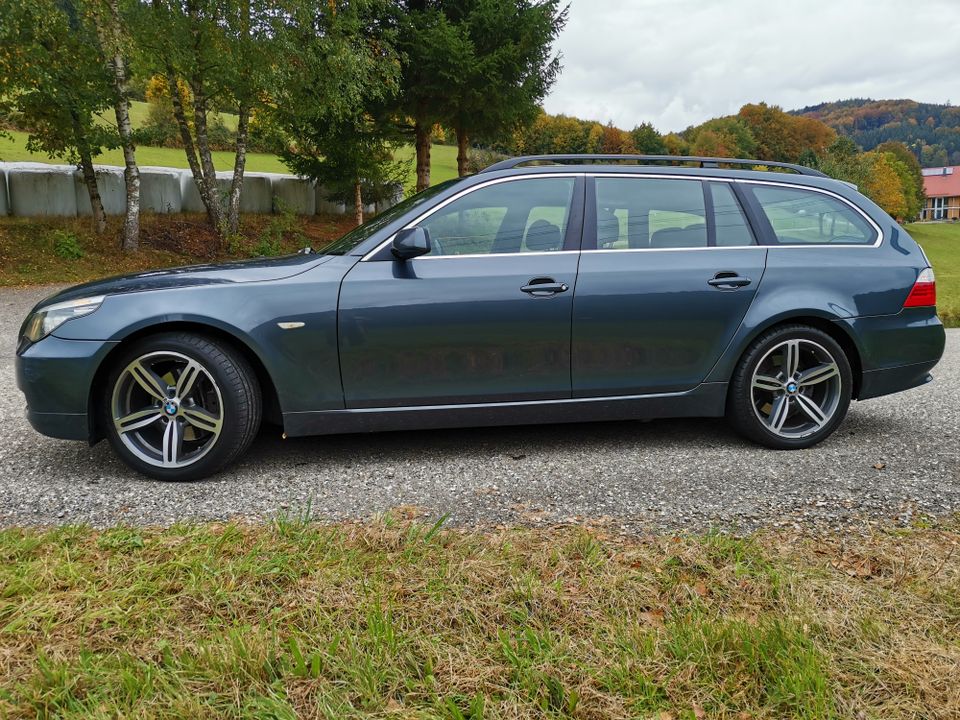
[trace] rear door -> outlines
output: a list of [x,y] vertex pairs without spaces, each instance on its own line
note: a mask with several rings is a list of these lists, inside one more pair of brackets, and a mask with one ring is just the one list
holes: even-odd
[[584,240],[573,310],[573,397],[645,394],[689,390],[704,380],[734,335],[756,293],[765,269],[766,248],[759,246],[743,212],[734,183],[678,177],[610,175],[588,179]]
[[428,254],[402,263],[383,252],[357,263],[343,280],[339,304],[339,347],[346,408],[414,406],[559,399],[571,396],[570,370],[571,314],[582,225],[583,176],[553,174],[491,181],[448,200],[414,223],[428,231],[433,249]]

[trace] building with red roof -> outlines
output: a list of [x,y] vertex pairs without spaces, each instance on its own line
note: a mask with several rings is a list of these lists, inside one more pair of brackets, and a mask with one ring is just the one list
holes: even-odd
[[960,166],[951,166],[947,167],[925,168],[922,171],[926,203],[921,215],[921,220],[960,220]]

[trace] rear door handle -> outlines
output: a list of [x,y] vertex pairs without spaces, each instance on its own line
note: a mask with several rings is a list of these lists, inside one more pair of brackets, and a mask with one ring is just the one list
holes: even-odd
[[566,283],[556,282],[553,278],[545,277],[531,279],[528,284],[520,288],[522,292],[540,297],[545,297],[568,291],[569,287]]
[[720,272],[715,275],[715,277],[707,281],[709,285],[721,289],[734,289],[746,286],[752,283],[750,278],[737,275],[736,273],[730,272]]

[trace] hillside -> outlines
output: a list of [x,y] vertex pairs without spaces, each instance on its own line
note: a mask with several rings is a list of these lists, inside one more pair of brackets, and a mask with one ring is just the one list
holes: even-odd
[[792,113],[818,119],[854,141],[866,151],[888,140],[903,142],[916,151],[921,150],[921,163],[927,167],[949,164],[960,164],[960,107],[928,103],[922,103],[907,99],[893,100],[851,99],[824,103],[796,110]]

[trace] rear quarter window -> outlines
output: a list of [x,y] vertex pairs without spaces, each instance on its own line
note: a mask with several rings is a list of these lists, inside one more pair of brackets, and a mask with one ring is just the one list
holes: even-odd
[[871,245],[877,241],[877,231],[861,214],[846,203],[829,195],[811,190],[767,185],[753,185],[749,188],[773,229],[778,245]]

